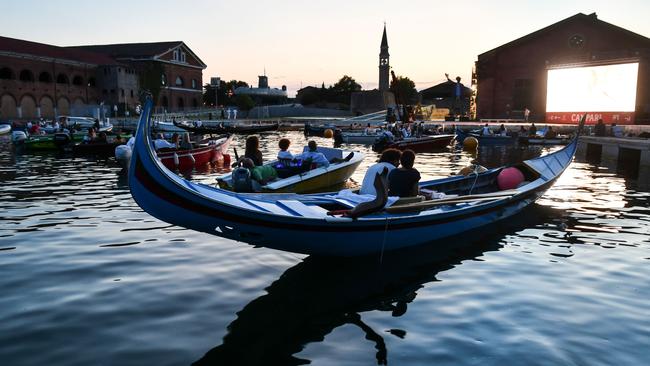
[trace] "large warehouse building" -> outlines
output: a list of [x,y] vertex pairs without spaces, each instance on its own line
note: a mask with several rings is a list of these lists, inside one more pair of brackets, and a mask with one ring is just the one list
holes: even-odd
[[580,13],[479,55],[475,67],[475,79],[477,94],[477,118],[520,118],[527,107],[531,112],[531,120],[561,123],[573,123],[582,113],[588,113],[588,123],[594,123],[600,118],[609,123],[616,122],[621,124],[650,123],[650,93],[647,87],[650,83],[650,39],[598,19],[595,13],[588,15]]

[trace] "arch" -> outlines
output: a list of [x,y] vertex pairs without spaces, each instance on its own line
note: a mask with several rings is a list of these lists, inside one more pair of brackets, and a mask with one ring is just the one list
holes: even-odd
[[12,69],[11,69],[7,67],[2,67],[4,68],[0,68],[0,79],[7,80],[14,80],[15,78],[15,74]]
[[41,117],[46,118],[53,118],[55,117],[54,112],[54,103],[52,98],[46,95],[40,99],[39,104],[39,105],[41,109]]
[[199,107],[197,98],[193,98],[192,101],[192,106],[193,108],[197,108]]
[[183,77],[177,76],[177,78],[175,80],[175,85],[178,86],[182,87],[184,82],[182,78]]
[[33,72],[27,69],[22,69],[19,75],[19,80],[25,82],[33,82],[35,81]]
[[35,99],[31,95],[27,94],[22,97],[20,102],[21,112],[21,118],[36,118],[37,116],[36,104]]
[[88,80],[87,86],[90,87],[95,87],[96,85],[96,79],[94,77],[90,77]]
[[177,102],[177,106],[178,110],[183,110],[185,108],[184,103],[184,98],[180,97],[178,97]]
[[47,83],[51,83],[53,80],[52,75],[48,72],[44,72],[46,71],[39,73],[39,77],[38,81],[40,82]]
[[0,120],[15,118],[17,115],[17,107],[15,98],[9,94],[5,94],[0,97]]
[[69,79],[67,75],[60,73],[62,74],[58,74],[57,77],[56,82],[59,84],[69,84]]
[[57,102],[57,106],[58,114],[61,115],[69,115],[70,111],[70,104],[68,99],[64,97],[60,97]]
[[161,106],[162,106],[166,109],[168,108],[169,104],[167,96],[162,96],[161,101]]
[[72,83],[73,85],[78,86],[82,86],[84,83],[83,77],[82,77],[79,75],[75,75],[73,78]]

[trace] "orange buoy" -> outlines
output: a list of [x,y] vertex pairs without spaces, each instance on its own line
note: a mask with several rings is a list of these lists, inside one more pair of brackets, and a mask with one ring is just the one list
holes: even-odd
[[330,129],[326,129],[324,132],[324,137],[327,138],[332,138],[334,135],[333,131]]

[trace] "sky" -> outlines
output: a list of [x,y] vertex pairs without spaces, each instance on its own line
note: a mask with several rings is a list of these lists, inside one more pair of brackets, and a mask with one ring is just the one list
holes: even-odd
[[452,79],[459,75],[468,86],[473,65],[480,54],[578,13],[596,13],[600,19],[650,38],[650,0],[588,1],[547,0],[543,1],[508,0],[469,1],[393,0],[302,1],[290,0],[249,1],[193,0],[139,0],[102,2],[73,0],[44,1],[28,0],[0,0],[0,35],[61,46],[74,45],[169,41],[183,40],[208,66],[203,73],[204,84],[214,75],[226,80],[242,80],[257,87],[257,76],[266,72],[271,88],[286,85],[291,97],[300,87],[333,84],[345,75],[349,75],[366,89],[376,88],[378,81],[378,56],[384,22],[386,23],[391,66],[397,75],[407,77],[415,82],[418,90],[443,82],[447,72]]

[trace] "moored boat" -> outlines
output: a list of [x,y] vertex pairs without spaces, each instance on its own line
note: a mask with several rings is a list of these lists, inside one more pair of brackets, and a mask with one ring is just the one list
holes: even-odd
[[11,130],[11,125],[7,124],[0,124],[0,135],[9,133]]
[[[322,190],[345,182],[353,174],[365,157],[363,153],[331,148],[318,147],[318,152],[322,153],[330,160],[336,158],[342,160],[348,156],[352,156],[347,160],[331,164],[327,167],[318,167],[304,166],[299,164],[294,166],[289,162],[279,162],[276,160],[264,164],[273,167],[278,171],[279,179],[269,182],[263,186],[259,187],[261,192],[275,193],[281,192],[305,193],[322,191]],[[234,187],[232,173],[230,173],[218,178],[218,183],[221,188],[229,190],[233,190]]]
[[515,143],[517,141],[517,137],[513,135],[500,135],[496,134],[492,135],[483,135],[479,132],[472,131],[468,132],[463,131],[459,129],[456,129],[456,137],[457,141],[462,142],[465,138],[469,137],[473,137],[477,139],[480,145],[506,145]]
[[363,132],[350,132],[346,131],[336,130],[334,133],[334,137],[337,142],[341,143],[358,144],[371,145],[382,135],[378,134],[366,134]]
[[242,125],[236,124],[227,124],[221,123],[217,125],[204,125],[198,126],[185,123],[174,122],[174,125],[186,131],[198,134],[252,134],[264,132],[276,131],[279,127],[279,123],[277,122],[270,124],[266,123]]
[[215,140],[211,140],[196,147],[191,149],[162,149],[158,151],[157,155],[160,161],[169,169],[177,169],[182,171],[191,169],[221,160],[226,152],[234,136],[227,136]]
[[527,160],[514,166],[524,180],[513,189],[505,189],[499,182],[506,169],[502,167],[467,176],[458,176],[419,183],[421,188],[445,193],[447,198],[392,206],[354,219],[333,215],[336,211],[355,207],[351,202],[326,194],[307,195],[295,194],[245,194],[226,191],[215,187],[186,180],[172,172],[156,159],[156,155],[151,146],[150,121],[152,102],[148,99],[140,121],[129,172],[129,186],[134,199],[145,211],[161,220],[187,228],[274,249],[310,254],[337,256],[353,256],[374,254],[419,245],[446,238],[502,220],[516,214],[542,196],[571,163],[577,147],[577,138],[562,149],[538,158]]
[[381,152],[382,151],[389,148],[395,148],[401,150],[410,149],[416,152],[426,152],[447,147],[451,143],[454,138],[454,135],[448,134],[443,134],[441,135],[435,135],[419,137],[411,137],[400,139],[393,141],[383,137],[374,143],[372,147],[373,151]]

